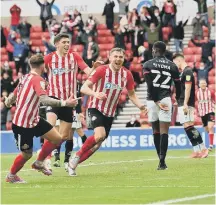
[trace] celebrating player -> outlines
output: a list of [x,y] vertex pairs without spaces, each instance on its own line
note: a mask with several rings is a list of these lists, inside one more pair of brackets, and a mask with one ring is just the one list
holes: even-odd
[[[80,56],[75,52],[69,51],[70,42],[67,34],[63,33],[56,35],[54,39],[54,43],[56,47],[56,51],[49,54],[45,57],[45,63],[48,75],[49,86],[48,87],[48,95],[55,99],[59,99],[64,100],[73,94],[76,96],[77,83],[77,79],[76,79],[79,67],[82,70],[88,75],[92,72],[94,68],[89,68]],[[47,109],[47,120],[52,126],[56,126],[56,120],[58,119],[60,120],[59,131],[63,139],[63,140],[67,140],[70,135],[71,128],[73,120],[73,115],[72,108],[64,107],[58,108],[50,106]],[[68,151],[67,155],[71,154]]]
[[182,72],[181,75],[181,95],[178,102],[178,117],[181,124],[183,124],[186,133],[193,147],[194,152],[192,153],[191,157],[194,158],[204,158],[208,156],[208,149],[206,149],[201,136],[199,132],[194,126],[195,94],[195,80],[194,78],[192,69],[189,67],[185,61],[184,56],[181,54],[177,54],[173,56],[173,60],[174,62]]
[[205,79],[200,79],[199,83],[199,87],[200,87],[196,95],[197,95],[198,103],[198,112],[200,117],[201,117],[203,125],[205,129],[209,136],[209,151],[212,151],[213,147],[214,129],[215,119],[215,115],[214,110],[215,104],[214,100],[215,100],[214,92],[211,93],[209,89],[207,87],[207,83]]
[[[110,64],[101,66],[97,68],[97,69],[91,76],[84,84],[81,89],[81,92],[87,95],[91,96],[90,102],[88,106],[88,110],[93,129],[94,129],[94,135],[89,137],[78,152],[69,161],[69,176],[76,176],[75,170],[78,164],[84,161],[92,155],[100,146],[104,140],[108,137],[110,129],[111,128],[115,113],[119,98],[123,89],[126,87],[128,91],[129,98],[138,108],[144,112],[146,112],[146,109],[144,105],[142,105],[140,101],[136,95],[134,89],[134,81],[131,72],[123,67],[122,66],[124,59],[125,51],[120,48],[113,48],[110,52],[109,60]],[[90,88],[94,85],[93,89]]]
[[9,173],[6,178],[6,182],[15,183],[25,183],[25,181],[20,178],[16,175],[17,173],[32,156],[33,140],[33,136],[41,136],[47,140],[42,149],[36,161],[32,164],[32,168],[42,172],[46,175],[51,175],[52,173],[43,166],[43,161],[48,155],[51,151],[55,149],[56,145],[60,143],[62,138],[60,134],[46,121],[38,115],[39,111],[39,107],[40,103],[46,105],[50,105],[54,107],[75,107],[77,104],[77,100],[73,99],[69,96],[68,100],[58,100],[51,98],[46,95],[45,80],[40,76],[44,71],[44,60],[42,55],[33,55],[29,61],[31,69],[30,73],[24,76],[13,93],[5,100],[5,106],[10,107],[16,100],[16,109],[15,114],[13,120],[12,129],[15,137],[16,143],[18,148],[21,152],[16,158],[11,168]]
[[151,122],[153,130],[154,142],[158,156],[160,160],[158,167],[158,170],[164,170],[168,168],[165,162],[166,155],[168,147],[168,133],[172,115],[172,104],[171,97],[172,95],[171,90],[172,80],[174,81],[176,89],[176,100],[180,97],[181,88],[180,83],[180,78],[178,69],[174,63],[170,61],[165,57],[166,46],[163,42],[159,41],[154,43],[152,52],[154,59],[148,61],[143,65],[144,70],[144,74],[147,85],[148,94],[147,98],[148,118],[149,122]]

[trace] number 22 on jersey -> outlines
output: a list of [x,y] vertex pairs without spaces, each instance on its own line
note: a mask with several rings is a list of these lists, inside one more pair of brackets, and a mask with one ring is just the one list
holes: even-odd
[[[157,70],[151,70],[152,73],[156,74],[156,76],[153,81],[153,86],[155,87],[159,87],[167,89],[170,89],[170,85],[169,84],[171,79],[171,75],[170,73],[165,71],[161,71],[161,72]],[[162,83],[159,82],[162,81]]]

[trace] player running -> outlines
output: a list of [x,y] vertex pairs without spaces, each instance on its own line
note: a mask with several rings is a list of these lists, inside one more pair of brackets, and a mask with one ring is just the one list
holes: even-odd
[[209,89],[207,87],[207,83],[205,79],[200,79],[199,83],[199,87],[200,87],[196,95],[197,96],[198,104],[198,112],[200,117],[201,117],[203,125],[205,129],[209,136],[209,151],[212,151],[213,147],[214,132],[215,116],[214,110],[215,104],[215,97],[213,92],[211,93]]
[[[92,72],[94,68],[89,68],[88,66],[78,54],[78,53],[70,51],[69,48],[70,44],[69,37],[67,34],[62,33],[55,36],[54,40],[55,48],[56,46],[56,51],[49,54],[45,57],[45,65],[47,70],[49,86],[48,87],[48,95],[54,99],[65,100],[73,93],[76,98],[77,80],[78,68],[85,72],[88,76]],[[71,128],[73,120],[73,113],[72,108],[64,107],[58,108],[50,106],[47,109],[47,120],[52,126],[56,126],[56,120],[58,119],[60,120],[59,131],[63,139],[63,140],[67,140],[70,135]]]
[[32,168],[42,172],[46,175],[51,175],[52,173],[48,170],[47,170],[43,164],[44,159],[55,149],[56,145],[60,143],[62,139],[61,135],[57,132],[55,128],[42,118],[38,117],[40,103],[46,105],[50,105],[54,107],[73,107],[77,105],[77,100],[73,99],[69,96],[69,98],[65,100],[58,100],[51,98],[46,95],[45,80],[41,76],[44,71],[44,60],[42,55],[35,55],[31,57],[29,62],[31,69],[30,73],[24,76],[23,77],[15,90],[5,101],[5,105],[9,107],[16,102],[16,109],[15,114],[13,120],[12,128],[15,138],[17,146],[21,153],[16,157],[14,162],[11,168],[9,173],[6,178],[6,182],[15,183],[27,183],[23,180],[17,176],[17,173],[32,156],[33,141],[33,137],[36,136],[36,137],[41,136],[47,140],[42,149],[36,161],[32,164]]
[[201,136],[199,132],[194,126],[194,121],[195,99],[195,80],[194,78],[192,69],[189,67],[185,61],[184,56],[181,54],[175,54],[173,57],[173,61],[178,67],[182,72],[181,75],[181,95],[178,101],[178,118],[181,124],[183,124],[186,133],[193,147],[194,152],[192,153],[191,157],[194,158],[204,158],[208,156],[208,149],[206,149]]
[[110,129],[111,128],[115,113],[119,98],[123,89],[127,87],[129,98],[141,111],[146,112],[146,109],[144,105],[142,105],[134,90],[134,81],[131,72],[122,66],[124,61],[125,51],[120,48],[113,48],[110,52],[109,60],[111,64],[104,65],[99,67],[84,84],[81,89],[81,92],[87,95],[91,96],[89,105],[88,106],[88,110],[90,117],[91,123],[94,130],[94,135],[89,137],[78,152],[69,160],[69,167],[68,171],[70,176],[76,176],[75,170],[78,164],[84,161],[92,155],[101,145],[104,140],[108,137]]
[[180,83],[180,78],[178,69],[176,65],[165,57],[166,46],[163,42],[159,41],[154,43],[153,47],[152,52],[154,58],[148,61],[143,65],[144,73],[145,80],[147,84],[147,94],[148,92],[147,100],[148,118],[149,122],[151,122],[153,130],[154,142],[158,156],[160,161],[157,170],[164,170],[168,168],[165,162],[166,155],[168,147],[168,133],[170,125],[172,114],[172,106],[171,95],[172,97],[171,89],[172,81],[174,81],[176,89],[176,100],[180,97],[181,88]]

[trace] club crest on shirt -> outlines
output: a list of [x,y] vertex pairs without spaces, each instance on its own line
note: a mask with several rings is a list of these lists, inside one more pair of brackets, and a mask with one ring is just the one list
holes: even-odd
[[190,75],[186,75],[186,81],[190,81],[191,80],[191,76]]
[[46,85],[44,81],[40,81],[40,85],[43,90],[47,89],[46,88]]

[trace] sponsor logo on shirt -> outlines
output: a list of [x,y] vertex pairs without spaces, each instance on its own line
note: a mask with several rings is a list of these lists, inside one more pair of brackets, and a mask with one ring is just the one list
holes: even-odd
[[74,70],[75,69],[58,68],[54,68],[53,70],[52,68],[52,74],[55,75],[62,75],[64,73],[68,73]]
[[114,89],[121,90],[124,89],[117,84],[115,84],[108,82],[105,84],[105,89]]

